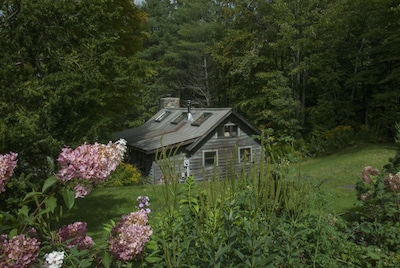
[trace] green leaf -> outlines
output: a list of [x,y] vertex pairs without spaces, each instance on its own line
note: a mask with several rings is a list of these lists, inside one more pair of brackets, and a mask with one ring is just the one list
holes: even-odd
[[43,187],[42,188],[42,192],[43,194],[46,190],[57,182],[58,182],[58,181],[57,177],[53,176],[52,176],[47,179],[46,180],[44,183]]
[[245,255],[243,253],[236,249],[234,249],[235,254],[242,260],[240,261],[244,261],[245,257]]
[[102,262],[105,268],[109,268],[111,266],[112,260],[112,259],[111,255],[107,252],[105,252],[102,259]]
[[45,204],[46,208],[49,212],[54,213],[55,208],[57,207],[57,199],[53,196],[51,196],[51,197],[45,200]]
[[71,189],[67,188],[64,188],[61,192],[64,201],[67,208],[70,209],[73,207],[75,202],[74,193]]
[[11,239],[16,236],[18,235],[18,230],[16,229],[12,229],[9,233],[8,238]]
[[367,255],[372,259],[375,260],[380,260],[381,258],[379,255],[373,252],[369,251]]
[[38,214],[38,215],[42,215],[51,212],[49,213],[54,213],[54,210],[57,206],[57,198],[53,197],[55,196],[51,196],[44,201],[45,207],[45,209],[41,210]]
[[149,256],[147,257],[145,257],[145,262],[148,263],[154,263],[161,262],[163,259],[159,257]]
[[26,194],[23,200],[24,201],[32,197],[42,195],[42,193],[40,192],[30,192]]
[[158,249],[158,246],[156,242],[152,240],[150,241],[146,244],[146,248],[154,251]]
[[21,215],[28,217],[29,217],[29,208],[25,205],[26,206],[22,206],[18,211],[18,214]]

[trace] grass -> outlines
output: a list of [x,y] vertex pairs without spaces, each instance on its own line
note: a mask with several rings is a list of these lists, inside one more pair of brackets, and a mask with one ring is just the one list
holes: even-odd
[[[396,146],[393,144],[360,144],[328,156],[319,158],[307,159],[296,165],[291,176],[300,176],[304,179],[310,179],[317,180],[322,183],[322,187],[326,190],[330,204],[337,213],[341,213],[353,207],[356,202],[356,194],[354,186],[364,167],[369,165],[379,169],[388,162],[389,158],[394,156],[396,151]],[[88,226],[88,235],[92,236],[96,244],[104,244],[107,238],[107,233],[103,229],[104,224],[109,223],[111,219],[116,221],[123,215],[136,210],[136,198],[141,195],[145,195],[150,198],[152,215],[165,208],[163,191],[163,187],[159,185],[146,185],[142,186],[130,186],[110,188],[97,188],[87,197],[76,201],[77,206],[67,213],[63,225],[77,221],[87,222]]]
[[162,203],[162,189],[159,187],[154,187],[150,185],[143,186],[131,186],[108,188],[95,188],[92,193],[83,199],[76,199],[76,206],[70,211],[66,213],[63,224],[67,224],[78,221],[82,221],[87,223],[88,230],[88,234],[92,237],[96,244],[102,244],[107,238],[107,232],[103,229],[104,225],[110,223],[110,219],[116,221],[123,215],[137,210],[137,197],[141,195],[144,196],[149,196],[151,203],[151,207],[153,211],[157,212],[157,206]]
[[338,152],[325,157],[308,159],[303,161],[296,167],[295,172],[305,179],[314,179],[319,181],[328,194],[328,199],[333,210],[338,213],[342,213],[351,208],[357,203],[357,199],[356,192],[354,188],[357,181],[361,176],[361,172],[365,166],[372,166],[380,170],[388,161],[390,157],[394,157],[396,152],[396,146],[393,144],[359,144],[352,147],[344,149]]

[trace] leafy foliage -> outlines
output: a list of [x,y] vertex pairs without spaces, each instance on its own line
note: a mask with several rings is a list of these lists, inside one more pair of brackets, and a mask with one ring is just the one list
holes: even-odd
[[142,176],[140,172],[136,167],[126,163],[121,163],[117,168],[111,175],[104,184],[100,185],[106,187],[127,186],[125,185],[139,184],[142,180]]
[[35,167],[35,173],[47,171],[46,158],[56,156],[60,147],[64,144],[77,145],[84,141],[109,139],[109,135],[116,127],[121,125],[125,115],[134,113],[140,88],[138,84],[140,78],[145,76],[142,65],[134,56],[140,47],[144,36],[142,31],[146,16],[128,0],[90,2],[84,1],[5,1],[2,5],[0,32],[3,37],[0,42],[1,69],[0,74],[0,112],[3,116],[0,121],[0,151],[14,150],[20,152],[20,162],[24,162],[24,167],[29,166]]

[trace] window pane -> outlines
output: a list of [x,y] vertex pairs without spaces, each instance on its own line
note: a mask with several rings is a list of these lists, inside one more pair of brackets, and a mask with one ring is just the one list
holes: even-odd
[[214,165],[214,159],[216,156],[216,152],[214,151],[210,151],[212,152],[204,152],[204,165]]
[[164,120],[167,116],[171,114],[171,113],[170,111],[166,111],[164,112],[155,119],[156,122],[160,122]]
[[190,125],[195,126],[199,126],[205,121],[213,114],[211,113],[205,112],[197,119]]
[[251,147],[243,147],[245,148],[240,148],[239,152],[239,156],[240,162],[250,162],[252,161],[251,157],[252,159],[252,154]]

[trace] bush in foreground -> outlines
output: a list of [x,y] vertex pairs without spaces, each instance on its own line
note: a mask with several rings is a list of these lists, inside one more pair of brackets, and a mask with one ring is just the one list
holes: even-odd
[[[143,206],[142,201],[147,205],[149,200],[142,197],[139,201],[139,210],[123,217],[111,230],[109,241],[109,247],[102,252],[98,252],[93,246],[93,241],[90,236],[86,236],[86,222],[75,222],[55,229],[65,208],[70,209],[74,206],[76,198],[84,198],[91,190],[93,186],[104,183],[120,163],[126,150],[126,143],[121,140],[114,143],[102,144],[84,144],[74,149],[67,147],[63,149],[58,158],[60,168],[57,174],[48,178],[42,187],[41,191],[32,191],[20,200],[17,207],[8,206],[8,204],[2,204],[0,214],[0,267],[10,268],[37,267],[101,267],[127,267],[142,257],[144,246],[149,240],[153,230],[147,225],[147,215],[149,211]],[[13,175],[13,171],[17,164],[17,153],[0,155],[0,193],[7,190],[7,183]]]

